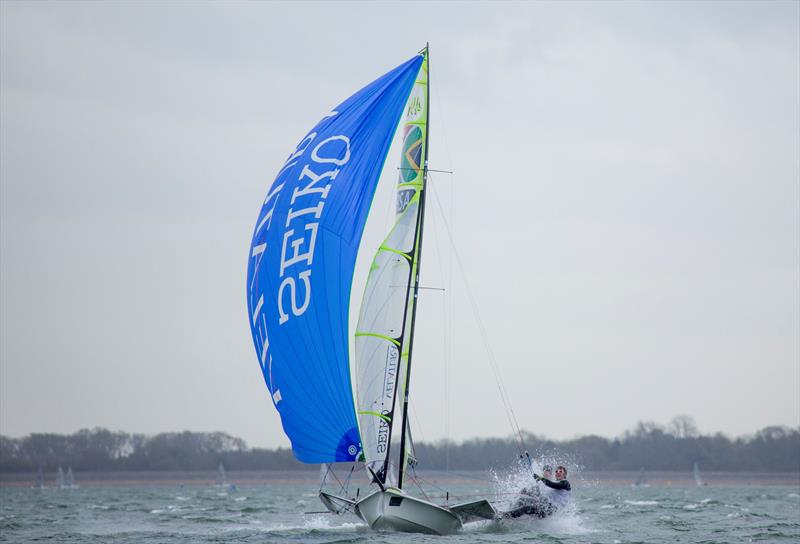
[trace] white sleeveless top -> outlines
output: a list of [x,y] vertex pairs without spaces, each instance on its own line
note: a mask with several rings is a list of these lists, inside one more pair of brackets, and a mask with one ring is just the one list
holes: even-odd
[[554,504],[559,507],[563,507],[570,501],[571,497],[571,490],[559,489],[554,489],[544,486],[547,489],[548,493],[546,496],[548,500]]

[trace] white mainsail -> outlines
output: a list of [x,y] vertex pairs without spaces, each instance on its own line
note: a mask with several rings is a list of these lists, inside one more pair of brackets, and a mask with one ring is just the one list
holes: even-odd
[[700,474],[699,464],[696,461],[693,466],[693,476],[697,486],[703,486],[704,484]]
[[[418,268],[420,213],[420,193],[423,187],[424,165],[427,125],[427,59],[422,65],[407,103],[402,121],[403,144],[397,189],[395,224],[375,255],[368,276],[356,331],[355,350],[356,401],[364,461],[376,472],[386,468],[393,428],[399,428],[401,401],[407,385],[409,348],[412,336],[411,329],[413,298],[412,288]],[[411,447],[408,439],[406,451]]]

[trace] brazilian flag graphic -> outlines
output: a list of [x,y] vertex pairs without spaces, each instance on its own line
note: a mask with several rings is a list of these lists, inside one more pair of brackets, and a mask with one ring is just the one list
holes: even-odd
[[406,183],[414,181],[421,173],[422,165],[421,165],[423,146],[424,148],[423,132],[420,127],[412,125],[407,125],[404,130],[403,149],[399,183]]

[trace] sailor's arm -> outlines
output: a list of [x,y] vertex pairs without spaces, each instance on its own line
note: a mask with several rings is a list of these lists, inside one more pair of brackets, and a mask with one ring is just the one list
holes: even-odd
[[560,490],[565,490],[570,491],[571,489],[570,483],[566,480],[561,480],[556,482],[543,478],[542,477],[540,481],[550,488]]

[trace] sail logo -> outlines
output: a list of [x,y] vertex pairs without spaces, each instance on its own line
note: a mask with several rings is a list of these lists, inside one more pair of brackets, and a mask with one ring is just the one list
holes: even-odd
[[[389,345],[387,352],[387,363],[384,371],[383,394],[384,400],[381,405],[392,407],[394,399],[394,395],[396,387],[396,382],[399,350],[393,345]],[[382,409],[381,414],[386,417],[380,418],[377,440],[376,449],[378,453],[385,453],[388,445],[389,429],[389,423],[391,416],[391,411],[388,409]]]
[[[319,224],[332,181],[336,179],[341,167],[349,161],[351,155],[349,138],[344,135],[335,135],[327,138],[316,144],[310,155],[311,161],[304,165],[299,177],[299,184],[293,190],[285,223],[285,231],[283,235],[279,276],[282,280],[278,288],[277,301],[279,316],[279,324],[285,324],[290,318],[290,314],[284,306],[285,293],[288,289],[291,316],[299,317],[307,310],[311,299],[311,267],[313,261]],[[302,282],[304,295],[302,301],[298,301],[298,282]],[[302,269],[298,270],[294,265],[301,265]],[[294,269],[287,274],[289,267]],[[331,164],[335,167],[327,169]]]
[[387,362],[384,373],[384,385],[383,389],[384,393],[384,398],[391,402],[394,397],[395,386],[398,362],[398,349],[393,345],[389,345],[387,352]]
[[255,230],[251,252],[254,270],[250,286],[252,326],[260,344],[260,360],[262,371],[266,371],[271,358],[268,354],[269,342],[265,323],[261,323],[259,319],[264,308],[264,293],[253,292],[267,247],[266,238],[272,227],[272,220],[280,199],[287,193],[283,190],[290,181],[285,173],[296,166],[310,148],[309,160],[303,166],[291,195],[282,237],[279,270],[280,283],[276,296],[279,324],[285,324],[291,316],[298,317],[308,309],[311,299],[311,266],[313,262],[319,223],[323,216],[324,204],[331,186],[330,182],[336,179],[341,167],[349,161],[351,153],[349,137],[340,134],[328,137],[312,146],[317,136],[315,131],[304,138],[285,162],[263,203],[261,216]]
[[389,430],[389,424],[387,421],[390,417],[390,410],[382,410],[381,412],[382,418],[379,418],[379,424],[376,448],[377,453],[381,454],[386,453],[388,444]]
[[422,98],[419,96],[414,96],[409,99],[406,114],[407,117],[413,117],[418,115],[422,110]]
[[421,171],[421,167],[423,146],[423,132],[420,127],[412,125],[405,126],[405,132],[403,142],[403,149],[401,162],[399,183],[407,183],[415,180],[419,175]]

